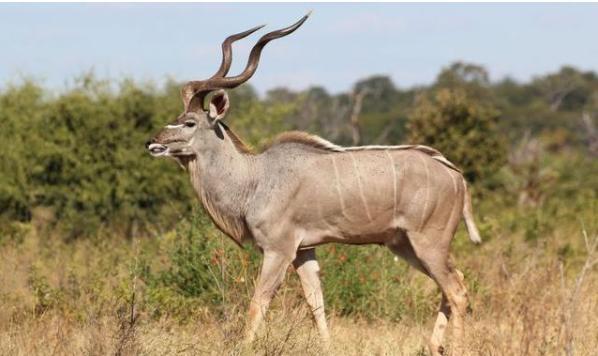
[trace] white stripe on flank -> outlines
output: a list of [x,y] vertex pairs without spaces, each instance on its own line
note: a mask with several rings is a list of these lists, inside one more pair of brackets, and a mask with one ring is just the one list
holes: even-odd
[[340,185],[340,177],[338,169],[336,163],[334,155],[331,155],[332,163],[334,168],[336,181],[336,187],[339,198],[341,209],[342,215],[346,217],[346,214],[344,202]]
[[450,168],[445,166],[444,168],[447,170],[447,173],[450,177],[453,184],[454,190],[456,194],[458,191],[458,187],[454,177],[451,171],[450,172]]
[[426,175],[425,184],[424,186],[425,192],[424,204],[422,209],[422,213],[420,225],[419,229],[423,228],[423,226],[425,222],[426,211],[428,203],[429,195],[429,171],[428,166],[425,159],[420,155],[418,155],[424,166]]
[[395,220],[396,216],[397,196],[397,174],[395,165],[394,160],[392,156],[388,150],[383,151],[385,152],[390,161],[392,169],[393,179],[393,221]]
[[358,184],[360,195],[362,201],[367,215],[370,222],[372,222],[373,221],[366,199],[363,189],[360,172],[357,166],[357,163],[352,153],[349,153],[352,160],[354,169],[356,172]]

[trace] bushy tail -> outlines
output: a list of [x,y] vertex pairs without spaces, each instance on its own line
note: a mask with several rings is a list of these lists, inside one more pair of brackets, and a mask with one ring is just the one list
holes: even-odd
[[468,233],[471,241],[477,244],[481,243],[481,238],[473,217],[471,198],[465,179],[463,179],[464,191],[463,217],[465,222]]

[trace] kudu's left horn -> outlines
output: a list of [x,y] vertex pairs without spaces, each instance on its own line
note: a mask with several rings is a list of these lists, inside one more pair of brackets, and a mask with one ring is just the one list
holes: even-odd
[[205,110],[204,99],[212,91],[219,89],[232,88],[236,87],[245,82],[254,74],[258,66],[261,53],[266,44],[271,41],[285,36],[291,34],[305,22],[311,13],[308,13],[297,22],[289,27],[270,32],[261,37],[251,50],[247,64],[245,68],[241,74],[231,77],[226,77],[232,62],[232,43],[246,37],[264,26],[259,26],[243,32],[227,37],[222,44],[222,60],[221,65],[217,72],[207,80],[199,81],[191,81],[184,85],[181,91],[181,94],[186,111]]

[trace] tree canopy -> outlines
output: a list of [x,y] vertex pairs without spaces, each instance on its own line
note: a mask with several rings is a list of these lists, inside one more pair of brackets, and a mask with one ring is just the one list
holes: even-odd
[[[150,158],[142,145],[157,129],[176,117],[181,109],[177,83],[168,82],[161,88],[125,80],[117,83],[101,81],[87,74],[66,91],[54,93],[31,81],[5,86],[0,92],[0,138],[4,147],[0,167],[0,219],[4,222],[33,220],[41,212],[50,221],[68,225],[73,237],[89,234],[106,227],[115,228],[133,234],[140,229],[166,229],[189,209],[193,201],[186,175],[174,164]],[[287,129],[307,130],[340,144],[390,144],[415,143],[434,146],[462,168],[470,181],[483,185],[492,179],[505,163],[508,152],[526,135],[537,137],[551,150],[572,149],[596,155],[596,119],[598,112],[598,75],[567,66],[523,84],[507,77],[494,83],[483,66],[458,62],[445,67],[431,85],[402,89],[387,76],[377,75],[359,80],[349,91],[332,94],[317,85],[299,92],[284,88],[273,89],[262,99],[249,84],[231,91],[231,111],[226,121],[243,139],[256,146],[262,146],[276,134]]]

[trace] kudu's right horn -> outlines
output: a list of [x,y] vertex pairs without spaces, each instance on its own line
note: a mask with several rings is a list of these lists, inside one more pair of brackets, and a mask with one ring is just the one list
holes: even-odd
[[245,68],[241,74],[231,77],[226,77],[230,68],[232,61],[232,43],[236,41],[244,38],[265,26],[264,25],[227,37],[222,44],[222,60],[221,65],[217,72],[207,80],[197,81],[191,81],[184,85],[181,90],[181,94],[186,111],[205,110],[205,97],[211,92],[218,89],[234,88],[247,81],[255,72],[258,66],[261,53],[266,44],[271,41],[285,36],[291,34],[305,22],[311,13],[308,13],[297,22],[289,27],[270,32],[261,37],[251,50],[247,64]]

